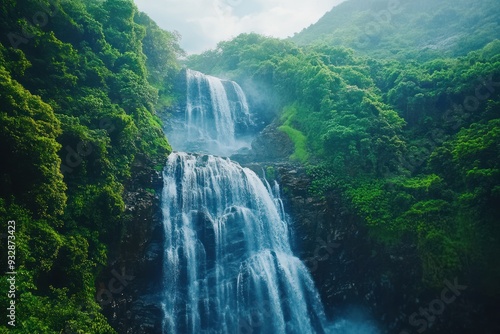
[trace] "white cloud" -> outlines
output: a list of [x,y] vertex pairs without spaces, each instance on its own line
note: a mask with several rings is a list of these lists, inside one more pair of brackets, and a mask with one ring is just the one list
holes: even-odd
[[269,36],[284,38],[290,36],[317,21],[321,16],[343,0],[242,0],[134,0],[140,10],[145,12],[163,28],[170,31],[175,30],[179,31],[182,36],[181,46],[189,53],[198,53],[210,48],[214,48],[218,42],[229,39],[245,32],[254,32]]

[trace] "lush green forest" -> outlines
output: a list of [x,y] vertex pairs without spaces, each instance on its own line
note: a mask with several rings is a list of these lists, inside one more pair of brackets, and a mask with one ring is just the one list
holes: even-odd
[[[484,296],[500,297],[500,209],[500,46],[496,0],[482,1],[471,7],[469,1],[373,1],[368,8],[362,0],[350,0],[335,8],[317,23],[287,41],[248,33],[218,44],[216,49],[188,57],[184,64],[191,68],[256,86],[279,128],[293,143],[295,149],[289,160],[305,166],[313,181],[310,191],[320,199],[333,190],[340,191],[352,210],[369,229],[373,240],[390,248],[405,243],[413,245],[421,268],[422,289],[440,289],[445,278],[464,277]],[[106,265],[109,245],[118,242],[126,219],[124,193],[136,167],[160,170],[171,150],[156,113],[175,103],[174,80],[181,67],[178,59],[184,55],[178,44],[178,35],[162,30],[129,0],[5,0],[0,11],[0,215],[4,234],[8,220],[16,220],[17,311],[20,316],[15,329],[20,333],[114,333],[95,298],[96,278]],[[7,243],[1,240],[2,263],[7,263]],[[9,291],[8,281],[1,276],[0,291]],[[6,309],[10,300],[2,292],[0,307]],[[0,323],[0,333],[8,332],[6,324]],[[376,28],[366,28],[369,22],[378,24]],[[378,21],[372,14],[386,15]]]
[[[123,193],[137,163],[161,169],[170,149],[154,110],[171,103],[172,78],[178,69],[177,58],[182,52],[177,43],[178,36],[162,30],[143,13],[139,13],[132,1],[109,0],[97,1],[22,1],[3,1],[0,16],[0,145],[0,216],[3,232],[7,232],[7,220],[15,220],[17,308],[18,318],[15,329],[20,333],[114,333],[105,319],[95,298],[95,279],[106,264],[108,246],[118,240],[125,220]],[[0,303],[4,311],[8,305],[8,281],[2,277]],[[1,239],[2,264],[7,263],[7,239]],[[6,322],[1,321],[0,332],[7,331]]]
[[243,81],[249,79],[279,94],[272,102],[281,109],[279,129],[287,134],[295,145],[295,151],[290,158],[306,165],[315,181],[311,190],[321,197],[333,189],[340,189],[351,206],[369,227],[374,238],[390,247],[403,243],[415,244],[423,273],[421,278],[423,286],[439,288],[446,277],[467,276],[486,295],[499,295],[500,266],[496,255],[500,252],[500,213],[496,205],[500,199],[500,99],[500,41],[490,34],[490,43],[461,57],[436,56],[433,52],[426,55],[427,61],[417,62],[409,55],[400,60],[365,57],[345,47],[323,43],[300,47],[292,42],[245,33],[231,41],[219,43],[218,48],[189,58],[188,65],[193,68]]

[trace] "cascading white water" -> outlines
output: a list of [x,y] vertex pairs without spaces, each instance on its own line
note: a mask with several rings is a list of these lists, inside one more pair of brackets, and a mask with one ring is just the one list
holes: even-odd
[[166,133],[172,145],[178,150],[227,156],[248,145],[248,143],[238,138],[236,128],[237,122],[246,125],[251,123],[248,105],[245,95],[239,85],[232,81],[227,81],[195,71],[187,69],[186,74],[187,94],[185,115],[182,121]]
[[[234,111],[231,110],[225,89],[220,79],[213,77],[204,75],[198,71],[187,70],[187,82],[188,88],[195,88],[194,95],[189,91],[186,113],[186,122],[188,126],[188,136],[198,137],[204,140],[215,140],[218,144],[228,146],[234,145]],[[210,104],[205,103],[201,100],[204,96],[202,92],[202,88],[205,83],[208,87],[209,91]]]
[[246,118],[247,123],[251,123],[248,103],[245,95],[242,89],[236,82],[232,81],[231,82],[232,86],[235,92],[236,92],[238,104],[240,106],[240,110],[241,114]]
[[[266,180],[262,181],[254,172],[228,159],[214,156],[178,152],[170,154],[164,170],[163,209],[165,236],[164,277],[164,333],[175,334],[219,333],[224,334],[252,333],[269,334],[289,333],[293,334],[324,333],[325,317],[318,293],[306,267],[291,251],[288,226],[277,182],[272,187]],[[188,72],[188,100],[186,121],[195,126],[191,129],[195,136],[202,134],[221,143],[227,143],[234,139],[234,111],[223,109],[227,106],[222,97],[224,87],[218,79],[205,77],[197,72]],[[206,105],[208,100],[217,104],[217,115],[209,121],[208,112],[192,109],[196,105]],[[248,113],[248,105],[241,89],[233,82],[234,92],[239,100],[239,113]],[[211,149],[210,141],[204,149]],[[191,95],[196,89],[200,94]],[[202,88],[207,83],[210,89]]]
[[[166,275],[166,314],[165,333],[321,333],[324,314],[317,292],[304,264],[292,254],[288,237],[288,227],[278,206],[279,200],[272,195],[255,173],[227,159],[211,156],[201,156],[184,153],[172,153],[168,159],[164,174],[165,180],[163,212],[165,221],[166,243],[165,271]],[[257,313],[263,317],[262,322],[256,326],[256,320],[252,318]]]

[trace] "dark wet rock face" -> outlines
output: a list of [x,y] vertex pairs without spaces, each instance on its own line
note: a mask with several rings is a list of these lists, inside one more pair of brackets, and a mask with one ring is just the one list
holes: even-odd
[[[405,290],[413,290],[412,282],[419,276],[418,269],[411,265],[416,262],[411,249],[391,250],[373,241],[370,237],[367,229],[345,204],[339,193],[329,192],[323,199],[313,195],[309,192],[311,180],[303,168],[282,164],[277,167],[277,176],[283,190],[286,207],[292,218],[296,253],[309,268],[319,290],[328,317],[334,321],[351,307],[361,308],[383,327],[397,326],[400,307],[405,305],[405,297],[396,292],[404,285],[408,285]],[[391,268],[403,269],[404,271],[395,275]]]
[[163,255],[163,232],[160,202],[160,196],[163,183],[161,173],[152,169],[154,163],[138,158],[132,172],[133,177],[126,186],[124,194],[126,209],[121,235],[117,235],[108,252],[108,266],[103,269],[98,279],[96,300],[100,303],[112,327],[119,333],[161,333],[163,311],[160,304],[161,282]]
[[263,129],[259,134],[252,142],[251,149],[243,149],[231,156],[232,159],[244,164],[246,163],[261,162],[272,162],[287,161],[290,155],[292,155],[294,151],[294,145],[289,138],[287,134],[278,130],[276,123],[272,123]]

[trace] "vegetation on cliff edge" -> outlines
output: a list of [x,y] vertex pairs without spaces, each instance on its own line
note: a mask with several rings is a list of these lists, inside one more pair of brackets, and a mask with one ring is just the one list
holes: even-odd
[[[95,297],[95,278],[107,263],[107,247],[120,238],[123,222],[125,184],[130,181],[132,166],[139,161],[151,165],[162,164],[171,149],[163,133],[154,109],[172,102],[169,90],[178,68],[177,59],[182,52],[177,43],[178,36],[162,30],[143,13],[139,13],[132,1],[124,0],[89,1],[12,0],[3,3],[0,12],[0,153],[0,216],[3,232],[7,231],[7,221],[16,220],[16,311],[18,315],[15,331],[21,333],[114,333],[105,318]],[[7,263],[7,242],[1,242],[2,263]],[[0,307],[5,310],[9,301],[3,292],[0,298]],[[3,276],[0,282],[0,291],[8,291],[7,281]],[[5,320],[1,322],[0,331],[6,330]]]

